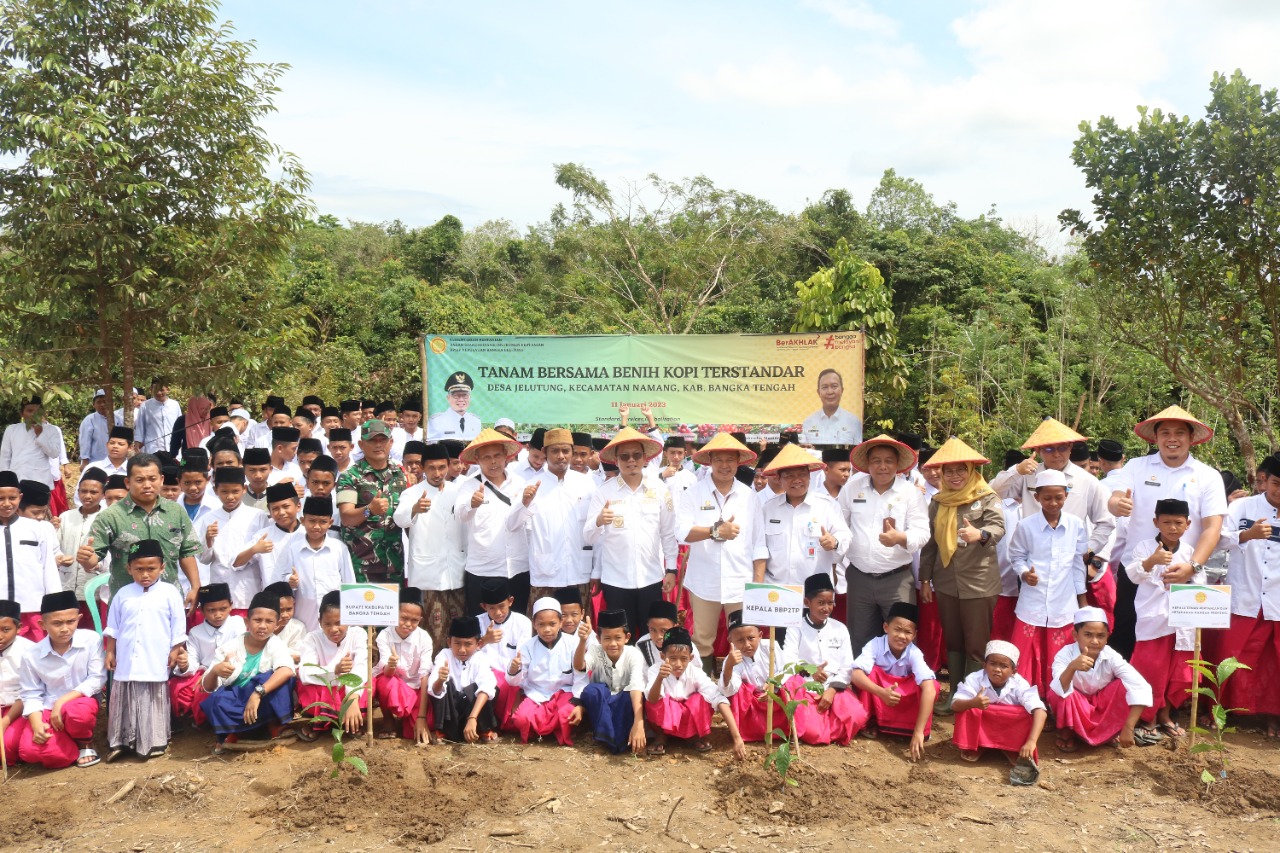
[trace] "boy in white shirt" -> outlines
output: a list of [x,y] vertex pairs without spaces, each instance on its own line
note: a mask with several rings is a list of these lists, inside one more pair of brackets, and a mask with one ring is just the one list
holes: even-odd
[[163,553],[157,540],[140,540],[132,545],[128,553],[128,570],[133,582],[121,588],[111,599],[106,628],[103,633],[105,670],[115,673],[109,696],[108,738],[109,750],[106,760],[110,764],[130,749],[145,760],[162,755],[167,751],[170,735],[170,702],[167,682],[186,642],[186,616],[181,595],[174,584],[158,583],[164,570]]
[[[769,675],[770,640],[762,638],[762,631],[756,626],[743,623],[741,609],[730,613],[727,619],[728,636],[731,647],[725,658],[718,685],[727,698],[744,742],[764,741],[766,732],[766,699],[764,691]],[[790,660],[785,650],[778,648],[773,651],[775,673],[782,671]]]
[[[835,607],[835,589],[829,572],[819,572],[805,579],[804,596],[805,611],[800,625],[787,631],[783,648],[788,658],[817,668],[811,676],[796,674],[784,685],[791,698],[806,700],[796,710],[794,719],[798,736],[807,743],[821,745],[833,743],[848,744],[867,723],[867,711],[849,689],[849,679],[854,659],[848,626],[830,617]],[[823,686],[822,692],[817,694],[805,689],[805,684],[811,681]]]
[[230,591],[226,584],[207,584],[197,590],[197,603],[203,619],[188,630],[186,650],[180,651],[169,681],[170,702],[175,716],[190,714],[195,725],[201,725],[206,720],[200,705],[206,695],[201,685],[204,673],[220,647],[246,631],[246,624],[243,617],[232,614]]
[[[595,740],[608,746],[613,754],[618,754],[629,748],[634,755],[645,751],[646,741],[643,704],[647,668],[639,649],[629,644],[630,638],[625,610],[605,610],[599,614],[599,641],[594,644],[579,642],[574,657],[575,672],[588,678],[590,683],[582,684],[578,697]],[[578,627],[579,639],[583,628],[589,630],[591,622],[585,621]]]
[[75,557],[78,550],[87,543],[92,525],[101,510],[107,475],[99,469],[90,469],[83,474],[78,485],[76,506],[65,511],[59,516],[58,535],[59,554],[55,559],[61,576],[63,589],[74,591],[81,604],[81,618],[79,627],[88,629],[94,627],[89,607],[100,607],[100,602],[85,603],[84,586],[92,577],[109,569],[109,560],[104,560],[90,571],[84,568]]
[[910,752],[913,760],[922,760],[924,753],[924,742],[930,735],[933,708],[937,695],[936,675],[926,664],[922,652],[914,643],[918,628],[918,611],[916,605],[900,602],[891,606],[888,619],[883,626],[885,633],[869,642],[855,660],[850,675],[851,682],[859,691],[870,718],[863,735],[874,740],[881,730],[910,737]]
[[661,660],[662,641],[667,631],[676,626],[679,614],[675,603],[664,599],[652,603],[648,609],[646,622],[647,634],[636,642],[636,647],[641,653],[645,661],[646,667],[656,666]]
[[498,690],[492,669],[480,654],[482,633],[479,619],[474,616],[456,617],[450,624],[448,646],[439,653],[433,663],[431,675],[423,680],[423,692],[416,729],[418,743],[427,742],[427,697],[431,698],[431,707],[435,730],[435,742],[491,742],[497,740],[498,721],[493,711],[493,700]]
[[514,598],[511,594],[506,580],[501,578],[488,578],[482,581],[479,596],[484,613],[478,616],[482,634],[478,658],[488,664],[493,671],[497,687],[493,710],[500,729],[508,728],[511,712],[518,694],[517,689],[508,687],[507,670],[522,644],[533,635],[532,623],[524,614],[513,611]]
[[[536,634],[523,642],[507,669],[507,685],[521,690],[522,696],[512,713],[510,725],[520,734],[523,743],[527,743],[531,734],[542,736],[554,733],[559,744],[572,746],[572,730],[582,719],[583,711],[576,698],[585,685],[585,673],[579,685],[573,664],[579,641],[576,636],[564,634],[561,629],[560,601],[551,597],[543,597],[535,602],[533,609],[533,627]],[[584,634],[581,644],[585,646],[588,634]]]
[[19,603],[9,600],[0,600],[0,717],[3,721],[3,740],[6,758],[13,764],[18,761],[18,746],[27,725],[23,710],[19,672],[22,660],[37,644],[19,635],[21,612]]
[[43,596],[63,589],[57,563],[58,546],[51,527],[47,524],[24,516],[19,510],[24,501],[23,485],[32,481],[20,481],[13,471],[0,471],[0,566],[0,580],[4,585],[0,592],[6,599],[17,601],[22,609],[20,634],[36,643],[44,637],[39,610]]
[[19,671],[23,712],[27,718],[27,728],[21,733],[17,753],[19,761],[54,769],[94,766],[100,759],[91,745],[99,711],[98,698],[105,680],[102,642],[94,631],[77,630],[80,613],[74,592],[59,591],[44,595],[40,604],[41,627],[45,635],[23,658]]
[[434,655],[431,637],[420,627],[423,617],[422,592],[414,586],[400,590],[398,624],[383,629],[376,638],[378,661],[373,668],[375,697],[383,712],[382,729],[378,736],[382,738],[395,738],[395,721],[400,721],[403,737],[413,740],[416,721],[420,715],[420,696],[423,679],[429,675]]
[[[299,668],[298,700],[304,713],[315,718],[312,725],[298,730],[302,740],[313,741],[319,732],[327,730],[341,719],[341,724],[346,733],[357,734],[363,730],[364,713],[368,708],[368,693],[365,687],[369,677],[366,646],[368,638],[364,627],[341,625],[340,591],[335,590],[324,594],[319,611],[320,628],[309,633],[304,641]],[[360,691],[358,700],[342,710],[349,686]]]
[[276,567],[276,556],[283,553],[285,541],[298,532],[301,526],[299,519],[301,507],[301,500],[292,484],[279,483],[268,487],[266,495],[266,509],[270,519],[263,531],[272,547],[271,551],[264,551],[258,555],[260,582],[263,588],[280,579],[279,572]]
[[745,760],[747,755],[745,745],[728,701],[700,666],[690,666],[695,654],[692,639],[686,628],[676,627],[666,632],[663,640],[661,665],[651,668],[647,690],[646,718],[658,731],[652,743],[647,746],[647,754],[657,756],[665,754],[667,736],[693,740],[694,748],[699,752],[707,752],[713,747],[708,739],[713,711],[719,710],[732,738],[734,755],[739,760]]
[[303,642],[307,634],[306,628],[300,620],[294,618],[295,602],[294,592],[287,582],[277,581],[264,588],[263,593],[279,599],[279,614],[273,634],[283,641],[289,650],[296,667],[300,660]]
[[222,507],[207,514],[196,527],[195,535],[206,544],[204,551],[197,556],[197,561],[207,567],[210,582],[227,584],[230,589],[233,614],[244,617],[251,599],[262,587],[259,555],[270,553],[274,547],[264,531],[270,520],[265,512],[243,504],[245,474],[242,468],[225,467],[214,471],[214,491]]
[[294,618],[300,620],[310,633],[319,628],[319,606],[326,593],[339,590],[342,584],[356,582],[349,550],[346,545],[328,534],[333,516],[333,503],[331,497],[307,497],[303,504],[302,533],[288,538],[283,545],[283,553],[276,556],[277,578],[288,582],[295,592],[295,609]]
[[1152,689],[1139,672],[1118,653],[1107,645],[1109,630],[1104,611],[1095,607],[1082,607],[1073,615],[1075,643],[1060,650],[1053,662],[1053,679],[1048,699],[1058,727],[1057,748],[1064,753],[1077,750],[1077,737],[1094,746],[1112,740],[1122,747],[1134,746],[1135,727],[1145,709],[1152,704]]
[[1012,641],[1019,651],[1021,660],[1020,673],[1043,695],[1047,696],[1051,665],[1057,652],[1072,643],[1071,618],[1076,609],[1086,605],[1086,572],[1083,559],[1087,546],[1084,522],[1075,515],[1063,512],[1068,491],[1065,476],[1061,471],[1046,469],[1035,476],[1035,495],[1042,511],[1022,519],[1010,540],[1009,558],[1013,568],[1022,582],[1016,607]]
[[1047,710],[1037,691],[1016,672],[1019,659],[1018,649],[1010,642],[994,640],[987,644],[984,657],[984,668],[967,676],[957,689],[951,706],[956,714],[953,741],[965,761],[977,761],[981,748],[1001,749],[1015,766],[1009,779],[1015,785],[1031,785],[1038,777],[1037,742],[1047,721]]

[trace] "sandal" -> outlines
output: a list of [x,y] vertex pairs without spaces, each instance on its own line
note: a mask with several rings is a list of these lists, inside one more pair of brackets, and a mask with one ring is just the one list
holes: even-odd
[[81,746],[78,755],[76,762],[76,767],[83,768],[91,767],[100,763],[100,759],[98,753],[90,746]]
[[113,748],[108,752],[105,758],[105,763],[113,763],[124,755],[129,750],[122,746]]
[[694,748],[697,752],[702,753],[708,752],[713,748],[711,742],[705,738],[694,742]]
[[216,756],[220,756],[224,754],[225,750],[225,745],[221,742],[216,742],[212,749],[212,755]]
[[1158,744],[1164,740],[1166,737],[1154,728],[1150,727],[1139,727],[1134,729],[1134,741],[1137,746],[1149,746]]
[[480,742],[485,743],[493,743],[499,741],[499,735],[496,731],[490,730],[480,734]]
[[859,736],[871,740],[877,740],[879,736],[879,730],[876,724],[872,723],[867,725],[859,732]]
[[666,752],[664,744],[657,742],[649,744],[646,748],[646,755],[657,757],[665,755]]
[[978,762],[981,753],[977,750],[962,750],[960,752],[960,757],[967,762]]
[[1184,737],[1188,734],[1179,724],[1171,720],[1170,722],[1159,724],[1156,728],[1158,731],[1171,738],[1179,738]]
[[[152,749],[144,756],[144,760],[148,760],[161,757],[167,754],[168,750],[168,746],[157,746]],[[108,758],[108,762],[110,762],[110,758]]]
[[296,729],[297,737],[303,741],[308,743],[313,742],[318,738],[318,733],[314,728],[309,725],[304,725]]
[[1078,747],[1078,743],[1074,733],[1067,730],[1059,732],[1055,740],[1058,751],[1065,753],[1072,753],[1077,751]]
[[1019,786],[1032,786],[1039,780],[1040,771],[1037,763],[1030,759],[1019,758],[1010,772],[1009,780],[1012,785]]
[[375,737],[379,740],[391,740],[397,738],[397,732],[390,730],[384,730],[376,733]]

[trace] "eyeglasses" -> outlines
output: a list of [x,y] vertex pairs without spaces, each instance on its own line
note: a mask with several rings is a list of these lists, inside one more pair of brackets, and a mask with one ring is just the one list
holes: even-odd
[[634,452],[632,453],[618,453],[616,457],[618,461],[622,462],[639,461],[643,461],[644,457],[643,452]]
[[1058,445],[1056,446],[1047,446],[1039,448],[1040,452],[1043,454],[1056,454],[1069,453],[1071,449],[1071,445]]

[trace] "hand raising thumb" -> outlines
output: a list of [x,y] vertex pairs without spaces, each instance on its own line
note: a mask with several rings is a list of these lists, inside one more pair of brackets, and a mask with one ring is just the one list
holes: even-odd
[[1129,499],[1133,498],[1132,497],[1132,489],[1127,489],[1125,493],[1125,497]]
[[962,518],[962,526],[968,528],[974,527],[973,526],[968,518]]
[[883,520],[883,531],[887,532],[896,528],[896,521],[892,517],[888,517]]

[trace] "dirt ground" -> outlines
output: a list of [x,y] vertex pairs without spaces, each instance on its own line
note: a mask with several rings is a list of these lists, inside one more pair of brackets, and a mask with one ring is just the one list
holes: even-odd
[[[749,763],[733,762],[723,726],[712,733],[716,750],[704,756],[674,745],[663,758],[612,757],[583,737],[571,748],[545,742],[523,746],[510,737],[494,745],[417,747],[403,740],[350,744],[370,765],[367,779],[347,768],[337,780],[329,778],[329,739],[213,758],[209,733],[189,730],[177,735],[168,756],[145,763],[131,757],[111,765],[51,772],[19,766],[0,793],[0,837],[3,848],[50,851],[257,851],[330,845],[348,851],[399,850],[497,851],[546,850],[827,850],[849,846],[935,851],[954,850],[1104,851],[1159,850],[1275,851],[1280,834],[1280,747],[1248,728],[1230,737],[1231,774],[1206,794],[1193,758],[1160,745],[1121,751],[1108,747],[1060,755],[1049,731],[1041,741],[1042,777],[1036,788],[1013,788],[1007,784],[1007,761],[994,753],[968,765],[949,742],[950,722],[938,720],[923,763],[909,763],[903,739],[858,740],[850,747],[803,748],[797,787],[784,789],[762,767],[764,747],[751,745]],[[134,788],[110,806],[106,802],[131,781]]]

